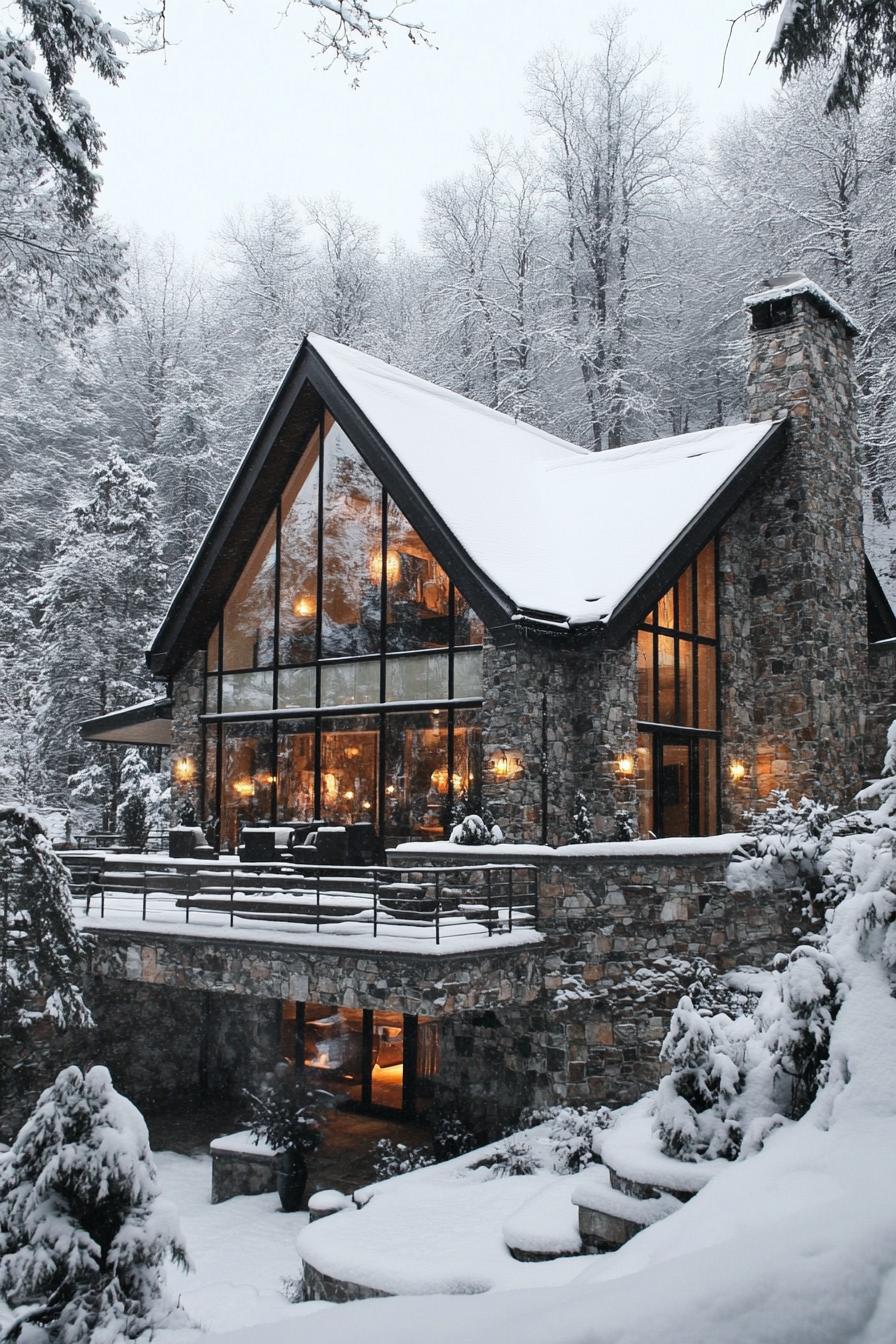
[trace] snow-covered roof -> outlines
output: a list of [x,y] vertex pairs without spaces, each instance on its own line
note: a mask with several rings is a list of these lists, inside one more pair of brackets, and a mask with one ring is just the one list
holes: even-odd
[[621,641],[694,553],[709,537],[784,441],[781,422],[745,423],[594,453],[324,337],[310,333],[287,372],[155,636],[147,658],[155,674],[169,677],[205,640],[269,514],[277,476],[294,468],[294,438],[281,432],[294,415],[308,428],[308,390],[327,404],[477,612],[494,629],[515,621],[558,632],[590,626],[610,643]]
[[772,422],[744,423],[593,453],[336,342],[311,333],[308,340],[478,567],[509,597],[519,612],[543,613],[571,626],[605,622],[743,465],[772,427]]

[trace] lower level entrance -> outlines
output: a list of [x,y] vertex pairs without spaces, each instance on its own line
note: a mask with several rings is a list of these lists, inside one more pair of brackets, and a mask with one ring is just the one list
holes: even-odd
[[377,1010],[287,1001],[282,1004],[281,1053],[302,1071],[308,1085],[324,1088],[342,1098],[349,1108],[370,1113],[396,1114],[409,1118],[425,1113],[432,1101],[434,1080],[439,1068],[438,1026],[434,1019]]

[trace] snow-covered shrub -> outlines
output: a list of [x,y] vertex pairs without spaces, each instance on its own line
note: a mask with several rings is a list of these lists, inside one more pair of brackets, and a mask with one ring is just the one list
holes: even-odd
[[60,1029],[92,1025],[92,1019],[77,982],[85,946],[75,926],[67,869],[53,849],[40,821],[26,809],[13,805],[0,808],[0,1046],[21,1038],[36,1021],[49,1020]]
[[833,838],[837,809],[804,797],[794,807],[785,791],[772,791],[770,805],[761,812],[747,812],[744,817],[749,823],[747,837],[733,856],[728,872],[728,882],[733,890],[750,890],[760,886],[782,890],[798,887],[804,890],[811,901],[822,889],[824,859]]
[[763,1048],[752,1018],[733,1019],[722,1013],[708,1015],[696,1009],[689,996],[683,996],[673,1013],[669,1031],[660,1050],[660,1058],[671,1066],[669,1074],[661,1080],[657,1093],[654,1128],[664,1153],[686,1161],[717,1157],[734,1158],[739,1154],[745,1118],[740,1102],[750,1069],[761,1065]]
[[632,818],[625,811],[620,811],[615,814],[613,841],[626,843],[636,840],[638,836],[637,828]]
[[546,1124],[545,1139],[551,1150],[553,1168],[559,1174],[580,1171],[594,1161],[593,1143],[595,1132],[611,1127],[614,1120],[613,1113],[605,1106],[594,1109],[586,1106],[554,1106],[525,1110],[519,1122],[524,1127]]
[[486,1170],[494,1177],[503,1177],[533,1174],[538,1168],[538,1161],[528,1140],[511,1135],[494,1152],[474,1165],[473,1170]]
[[478,814],[472,813],[463,819],[461,823],[453,828],[449,838],[451,843],[460,845],[475,846],[495,845],[503,842],[503,833],[497,824],[490,826]]
[[756,1006],[734,1017],[697,1008],[688,996],[680,1000],[660,1054],[672,1067],[658,1088],[654,1128],[666,1153],[691,1160],[706,1156],[746,1156],[758,1149],[771,1131],[786,1120],[799,1119],[813,1103],[831,1075],[830,1041],[835,1019],[849,991],[841,957],[858,955],[875,961],[896,982],[896,722],[890,727],[882,777],[859,795],[857,802],[877,804],[836,818],[832,809],[804,798],[795,809],[781,793],[755,824],[750,849],[736,853],[729,869],[729,884],[737,890],[765,884],[767,890],[798,887],[824,921],[823,932],[807,934],[791,953],[776,958],[772,975]]
[[575,792],[574,801],[573,824],[573,834],[570,841],[571,844],[587,844],[593,841],[593,833],[585,795],[581,790]]
[[136,1337],[165,1322],[185,1324],[165,1294],[164,1265],[169,1258],[189,1268],[174,1208],[161,1200],[145,1123],[136,1108],[114,1090],[107,1069],[96,1066],[85,1075],[69,1066],[43,1094],[0,1166],[0,1291],[17,1314],[13,1333],[28,1324],[44,1328],[44,1338],[57,1344],[107,1344]]
[[442,1161],[462,1155],[473,1150],[477,1145],[477,1140],[460,1116],[453,1112],[445,1112],[436,1119],[433,1128],[433,1147],[437,1160]]
[[376,1141],[373,1168],[377,1180],[382,1180],[433,1165],[437,1159],[423,1147],[412,1147],[385,1137]]

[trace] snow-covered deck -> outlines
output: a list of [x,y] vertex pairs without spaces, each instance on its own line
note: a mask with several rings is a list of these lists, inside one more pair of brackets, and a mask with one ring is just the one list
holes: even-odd
[[315,868],[281,864],[246,865],[227,855],[220,861],[172,860],[160,855],[113,855],[96,853],[97,868],[84,883],[74,899],[80,926],[95,931],[175,933],[193,938],[291,944],[359,951],[453,953],[538,944],[542,938],[536,927],[538,880],[535,868],[521,861],[469,862],[448,867],[378,868]]

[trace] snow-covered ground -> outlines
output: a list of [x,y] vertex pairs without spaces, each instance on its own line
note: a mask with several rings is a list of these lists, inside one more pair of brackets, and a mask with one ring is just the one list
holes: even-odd
[[[251,1338],[263,1341],[270,1326],[282,1325],[299,1330],[299,1318],[323,1309],[320,1304],[292,1305],[284,1294],[284,1279],[294,1279],[301,1272],[295,1237],[307,1220],[307,1213],[282,1214],[276,1194],[240,1197],[215,1205],[211,1204],[211,1159],[164,1152],[155,1154],[164,1195],[178,1206],[183,1236],[194,1266],[192,1274],[170,1266],[167,1283],[197,1327],[226,1339],[231,1332],[247,1329]],[[210,1337],[197,1329],[163,1330],[156,1335],[158,1344],[197,1344]]]

